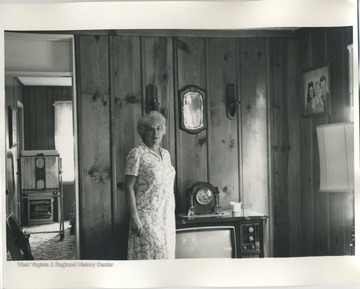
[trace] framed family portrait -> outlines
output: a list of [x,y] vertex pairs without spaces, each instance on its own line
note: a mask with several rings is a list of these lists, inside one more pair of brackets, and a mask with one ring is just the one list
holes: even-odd
[[325,116],[330,114],[331,104],[330,82],[329,63],[324,65],[310,68],[303,71],[302,78],[302,92],[303,114],[304,117],[308,117]]

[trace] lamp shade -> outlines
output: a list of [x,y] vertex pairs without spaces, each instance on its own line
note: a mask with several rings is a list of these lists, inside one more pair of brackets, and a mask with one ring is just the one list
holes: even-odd
[[316,127],[318,139],[320,167],[320,185],[319,192],[348,192],[354,190],[354,128],[353,123],[346,122],[348,123],[338,123],[318,126]]

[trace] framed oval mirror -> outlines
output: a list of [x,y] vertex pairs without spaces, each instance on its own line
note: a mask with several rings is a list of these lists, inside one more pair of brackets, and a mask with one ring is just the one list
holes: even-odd
[[180,110],[181,115],[180,128],[190,133],[197,133],[206,128],[207,127],[206,110],[206,98],[205,91],[198,87],[193,85],[194,86],[189,86],[184,89],[180,91]]

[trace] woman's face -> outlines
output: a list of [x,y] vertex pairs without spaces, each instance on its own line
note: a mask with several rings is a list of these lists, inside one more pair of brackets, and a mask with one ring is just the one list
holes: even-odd
[[160,124],[151,124],[153,125],[148,125],[145,130],[144,138],[144,142],[147,146],[151,147],[155,145],[159,145],[160,144],[165,133],[165,131],[164,127]]
[[314,98],[315,94],[314,92],[314,88],[315,87],[311,86],[309,88],[309,96],[312,98]]

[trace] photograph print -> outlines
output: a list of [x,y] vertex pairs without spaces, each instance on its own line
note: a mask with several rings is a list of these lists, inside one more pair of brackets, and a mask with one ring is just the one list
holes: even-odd
[[303,95],[304,117],[321,116],[325,115],[330,114],[330,88],[329,69],[329,65],[324,65],[320,67],[310,68],[303,72]]
[[[5,142],[5,153],[3,185],[5,243],[4,266],[25,275],[35,271],[50,281],[57,280],[70,269],[77,278],[61,278],[73,287],[93,287],[100,280],[116,282],[118,288],[148,287],[154,285],[180,286],[190,284],[207,286],[251,284],[254,274],[269,277],[268,287],[277,282],[296,285],[309,282],[292,276],[311,276],[319,282],[326,280],[330,283],[341,274],[348,277],[354,269],[348,266],[355,254],[355,191],[337,192],[320,192],[321,161],[315,126],[350,121],[350,110],[348,46],[355,43],[353,23],[347,22],[340,28],[326,23],[321,27],[307,25],[241,28],[222,26],[218,29],[171,27],[134,29],[112,24],[93,30],[96,24],[72,28],[34,27],[19,29],[10,25],[4,32],[4,98]],[[28,282],[27,278],[18,278],[19,274],[6,274],[6,288],[26,288],[8,285]],[[36,264],[58,264],[60,268],[36,268]],[[204,264],[204,274],[198,274],[193,265]],[[326,279],[320,278],[319,269],[337,272],[327,274]],[[273,271],[280,269],[282,278],[273,281]],[[90,268],[108,275],[101,280]],[[144,8],[136,7],[133,22]],[[118,17],[125,9],[113,9]],[[298,261],[308,265],[298,270]],[[89,9],[88,19],[97,14]],[[329,258],[338,259],[329,266]],[[108,7],[124,7],[114,3]]]

